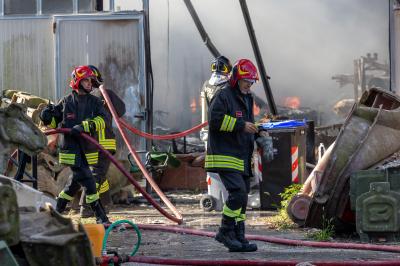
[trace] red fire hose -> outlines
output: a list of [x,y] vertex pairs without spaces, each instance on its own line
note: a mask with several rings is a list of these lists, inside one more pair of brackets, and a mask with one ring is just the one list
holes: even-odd
[[180,138],[190,134],[208,125],[207,121],[192,128],[182,132],[174,134],[164,135],[155,135],[144,132],[137,129],[131,126],[124,120],[120,118],[118,118],[122,125],[129,130],[135,134],[143,137],[148,139],[161,140],[167,140],[171,139]]
[[304,261],[296,259],[290,260],[249,260],[245,259],[241,260],[211,260],[189,259],[174,259],[140,256],[130,256],[120,257],[114,256],[116,257],[102,257],[98,263],[102,265],[109,265],[110,262],[115,263],[133,262],[150,264],[171,265],[216,265],[223,266],[236,265],[240,266],[245,265],[289,266],[295,266],[303,262],[313,263],[309,265],[324,266],[361,266],[365,265],[386,266],[398,266],[400,262],[399,260],[391,260],[381,261],[377,260],[373,261],[369,260],[364,260],[332,261]]
[[[131,262],[170,265],[296,265],[301,262],[305,262],[297,259],[289,260],[219,260],[211,259],[213,260],[165,258],[138,256],[113,256],[104,256],[98,264],[105,263],[112,261],[115,262]],[[304,246],[320,248],[351,249],[359,250],[393,252],[400,252],[400,247],[396,246],[365,244],[347,243],[333,242],[335,243],[310,241],[296,240],[267,236],[253,235],[246,235],[246,239],[278,244],[294,246]],[[391,260],[365,260],[329,261],[325,260],[313,261],[308,261],[314,265],[328,265],[332,266],[341,265],[400,265],[400,260],[396,259]],[[214,237],[215,233],[200,230],[170,226],[154,225],[143,224],[141,225],[136,225],[142,230],[154,230],[175,233],[186,234],[190,234],[199,236]],[[129,225],[126,229],[132,229]]]
[[[173,213],[175,217],[170,214],[163,209],[137,182],[111,154],[107,150],[103,149],[101,145],[94,139],[85,133],[81,133],[81,137],[93,144],[97,147],[97,149],[106,154],[106,155],[117,168],[127,177],[130,182],[156,209],[166,217],[171,220],[179,224],[183,223],[183,219],[181,215],[168,199],[165,196],[161,191],[161,193],[165,199],[164,201]],[[46,135],[50,135],[60,133],[69,133],[71,129],[64,128],[59,129],[55,129],[49,130],[45,132]],[[148,175],[147,171],[143,171],[142,168],[145,169],[136,153],[135,159],[137,163],[141,169],[143,173]],[[132,148],[132,155],[134,151]]]
[[[131,154],[134,158],[136,163],[146,179],[157,194],[168,207],[175,215],[174,219],[168,218],[180,224],[184,221],[180,213],[176,209],[175,207],[164,194],[151,176],[147,171],[146,167],[142,163],[135,149],[133,149],[131,144],[120,122],[116,111],[103,85],[101,85],[100,90],[113,117],[119,131]],[[102,147],[99,145],[100,149]],[[130,179],[134,180],[133,178]]]

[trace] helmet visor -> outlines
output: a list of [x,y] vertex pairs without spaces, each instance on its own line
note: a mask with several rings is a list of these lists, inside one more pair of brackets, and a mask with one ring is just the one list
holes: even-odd
[[242,79],[245,81],[251,84],[252,85],[257,81],[254,79]]

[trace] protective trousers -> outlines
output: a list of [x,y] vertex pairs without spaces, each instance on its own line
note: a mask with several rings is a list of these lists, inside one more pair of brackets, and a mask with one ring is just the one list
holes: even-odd
[[[108,158],[104,153],[100,153],[98,163],[92,166],[91,167],[93,176],[95,180],[96,184],[96,189],[101,201],[103,207],[105,212],[108,213],[108,209],[112,206],[112,202],[110,192],[109,183],[106,177],[108,170],[110,166],[111,162]],[[91,217],[93,214],[87,203],[89,203],[85,201],[86,192],[84,190],[81,195],[80,202],[79,201],[80,209],[80,214],[81,218]]]
[[100,195],[104,193],[109,190],[109,185],[106,176],[111,163],[111,162],[105,154],[101,152],[99,155],[99,159],[97,164],[92,166],[92,172],[98,187],[97,189]]
[[221,180],[225,187],[228,192],[228,197],[225,203],[223,210],[223,214],[236,220],[236,222],[240,221],[244,221],[246,218],[245,214],[248,200],[248,194],[250,190],[250,178],[239,173],[235,172],[223,172],[219,172]]
[[66,185],[59,195],[59,197],[67,200],[72,201],[74,196],[81,186],[85,188],[86,194],[86,202],[89,203],[93,202],[99,198],[97,193],[96,186],[92,173],[88,165],[82,165],[78,167],[74,166],[71,166],[72,174],[72,178],[69,179]]

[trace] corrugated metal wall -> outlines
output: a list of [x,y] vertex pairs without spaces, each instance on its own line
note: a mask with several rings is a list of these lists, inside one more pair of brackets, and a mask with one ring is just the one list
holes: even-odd
[[30,18],[20,19],[1,19],[0,22],[0,86],[0,90],[11,89],[16,89],[23,90],[42,97],[54,99],[55,95],[54,72],[54,55],[53,42],[52,21],[47,18],[40,19]]
[[[123,118],[135,127],[145,130],[145,121],[134,116],[145,110],[144,58],[142,22],[138,19],[108,19],[96,20],[96,18],[88,16],[82,20],[76,16],[73,20],[69,17],[56,17],[57,26],[56,35],[56,58],[60,58],[63,60],[56,60],[60,64],[56,66],[59,77],[57,77],[59,90],[57,94],[61,97],[70,91],[68,86],[70,79],[70,75],[74,67],[80,65],[92,64],[97,66],[104,77],[106,87],[115,91],[125,102],[127,112]],[[136,149],[145,150],[145,139],[136,137],[131,135],[129,138]],[[126,158],[128,151],[122,140],[118,141],[119,159]]]

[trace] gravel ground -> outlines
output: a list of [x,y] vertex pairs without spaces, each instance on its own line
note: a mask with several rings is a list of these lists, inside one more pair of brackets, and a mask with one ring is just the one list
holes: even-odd
[[[399,253],[326,248],[313,248],[301,246],[292,246],[273,244],[266,242],[256,241],[259,251],[250,253],[232,253],[212,238],[186,234],[180,234],[149,230],[141,230],[142,242],[136,255],[159,258],[178,259],[243,260],[243,264],[248,260],[293,260],[299,262],[326,261],[352,261],[361,263],[366,260],[400,259]],[[184,223],[178,227],[192,228],[215,232],[220,222],[220,213],[214,212],[204,212],[199,206],[200,194],[167,194],[184,217]],[[310,240],[307,236],[309,229],[300,228],[284,230],[273,230],[266,220],[267,217],[278,214],[276,212],[255,210],[247,210],[247,233],[251,234],[277,237],[296,240]],[[137,224],[150,224],[178,226],[165,218],[153,207],[143,203],[136,204],[115,206],[111,210],[109,216],[111,220],[128,219]],[[127,230],[122,232],[116,231],[111,232],[106,249],[116,251],[120,254],[129,255],[132,251],[137,238],[133,231]],[[335,238],[331,242],[360,243],[357,237]],[[125,263],[122,265],[152,265],[137,263]],[[76,215],[71,217],[77,219]]]

